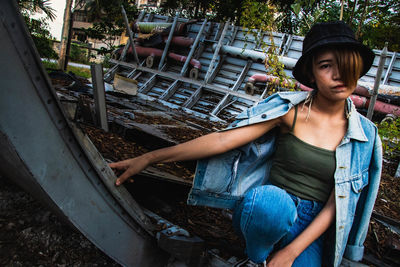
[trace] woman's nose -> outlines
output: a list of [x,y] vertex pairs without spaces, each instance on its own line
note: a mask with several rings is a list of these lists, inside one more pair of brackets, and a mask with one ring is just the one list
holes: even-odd
[[334,66],[332,72],[333,70],[332,77],[334,80],[340,80],[340,74],[339,70],[337,66]]

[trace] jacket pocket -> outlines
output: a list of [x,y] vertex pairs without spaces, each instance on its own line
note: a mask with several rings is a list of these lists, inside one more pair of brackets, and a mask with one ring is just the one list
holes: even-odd
[[367,184],[368,186],[368,170],[366,170],[362,172],[356,179],[351,181],[352,190],[357,194],[361,193],[363,189]]
[[238,164],[240,157],[241,153],[235,149],[231,151],[220,155],[215,157],[209,161],[207,167],[205,171],[204,178],[200,189],[206,192],[218,194],[225,193],[229,192],[235,180],[236,180]]

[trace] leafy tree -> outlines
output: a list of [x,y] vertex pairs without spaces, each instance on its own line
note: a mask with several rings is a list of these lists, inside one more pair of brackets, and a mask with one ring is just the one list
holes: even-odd
[[[262,50],[266,55],[266,58],[264,63],[267,73],[279,78],[279,86],[293,88],[295,84],[291,84],[289,79],[284,70],[284,64],[279,59],[279,49],[276,45],[275,46],[273,32],[277,30],[275,22],[276,6],[268,2],[261,2],[246,0],[243,5],[243,11],[240,22],[247,30],[246,37],[250,34],[258,44],[258,48]],[[267,33],[269,38],[268,45],[264,40],[263,34]]]
[[84,1],[80,2],[84,5],[85,10],[88,14],[89,20],[93,22],[93,26],[88,29],[83,29],[90,38],[101,40],[108,48],[103,52],[108,52],[114,49],[114,41],[122,34],[125,29],[125,22],[121,10],[121,5],[123,5],[129,19],[133,18],[137,16],[137,10],[134,0],[97,0],[95,1]]
[[24,16],[35,13],[39,10],[40,10],[46,14],[48,19],[53,20],[56,18],[54,11],[55,11],[50,5],[50,0],[17,0],[17,2],[20,8],[21,12]]
[[[389,43],[389,51],[399,51],[400,37],[400,2],[397,0],[382,1],[378,0],[343,0],[343,5],[344,9],[343,16],[343,20],[351,26],[356,33],[356,37],[365,44],[376,49],[382,49],[385,42]],[[342,1],[332,0],[294,0],[291,6],[291,10],[296,18],[297,22],[297,29],[292,29],[294,33],[302,35],[306,33],[313,23],[326,21],[339,20]]]
[[86,64],[90,63],[89,62],[88,58],[87,53],[84,49],[80,48],[77,44],[71,43],[69,58],[71,61]]
[[384,2],[382,1],[370,1],[371,3],[367,8],[368,20],[361,25],[361,29],[360,38],[363,42],[373,48],[381,49],[384,47],[384,43],[388,42],[389,45],[388,50],[393,51],[400,52],[400,2],[398,1],[389,0]]
[[[58,58],[57,54],[52,48],[52,37],[49,30],[49,26],[48,21],[55,19],[55,15],[54,10],[50,5],[50,0],[18,0],[18,4],[21,13],[26,23],[29,32],[41,57],[50,58]],[[45,13],[47,17],[40,19],[35,19],[31,16],[39,11],[40,10]]]

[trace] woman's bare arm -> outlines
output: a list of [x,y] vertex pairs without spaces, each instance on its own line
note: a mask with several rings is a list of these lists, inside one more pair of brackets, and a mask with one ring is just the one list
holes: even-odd
[[324,207],[307,228],[298,236],[290,243],[285,247],[272,256],[271,260],[267,264],[268,267],[283,266],[291,266],[294,261],[307,247],[324,233],[328,229],[335,218],[336,211],[335,198],[335,194],[333,189],[328,200]]
[[125,171],[116,181],[116,185],[119,185],[131,176],[137,174],[148,166],[155,163],[161,163],[178,161],[193,160],[204,158],[219,154],[241,146],[254,140],[261,136],[279,124],[281,118],[271,120],[226,131],[212,133],[178,145],[160,149],[149,152],[138,157],[114,163],[109,164],[110,167],[116,169]]

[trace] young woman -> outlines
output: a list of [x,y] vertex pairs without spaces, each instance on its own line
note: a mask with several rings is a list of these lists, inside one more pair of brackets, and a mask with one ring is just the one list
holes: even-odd
[[369,70],[374,58],[373,52],[355,39],[352,30],[342,22],[316,24],[304,39],[302,56],[298,61],[293,71],[294,77],[303,84],[313,88],[313,92],[282,92],[273,95],[239,115],[236,121],[224,131],[216,132],[176,146],[153,151],[132,159],[110,164],[111,168],[125,171],[116,181],[117,186],[124,182],[127,178],[138,173],[153,163],[199,159],[194,182],[188,200],[189,204],[234,209],[233,226],[246,242],[246,253],[251,261],[269,266],[304,266],[339,265],[344,255],[352,260],[361,260],[363,253],[363,245],[379,184],[381,167],[381,144],[374,124],[359,114],[349,98],[357,84],[357,80]]

